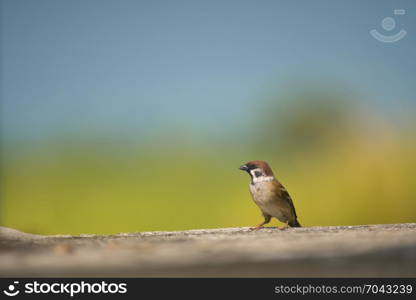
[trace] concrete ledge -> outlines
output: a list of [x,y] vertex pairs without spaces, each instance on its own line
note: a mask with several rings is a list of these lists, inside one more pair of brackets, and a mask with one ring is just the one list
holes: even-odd
[[292,228],[284,231],[274,228],[268,228],[253,232],[246,228],[211,229],[165,232],[122,233],[115,235],[46,236],[29,234],[0,226],[0,277],[29,276],[44,277],[96,276],[109,277],[113,276],[168,277],[187,276],[212,277],[256,277],[260,276],[279,277],[416,277],[416,223],[404,224]]

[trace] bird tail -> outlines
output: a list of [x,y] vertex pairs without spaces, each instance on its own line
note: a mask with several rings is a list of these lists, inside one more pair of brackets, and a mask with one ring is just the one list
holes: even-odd
[[289,222],[290,227],[302,227],[296,218],[295,220],[290,223]]

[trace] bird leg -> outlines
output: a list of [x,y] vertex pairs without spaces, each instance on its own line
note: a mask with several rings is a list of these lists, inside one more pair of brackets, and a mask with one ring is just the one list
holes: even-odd
[[290,221],[288,221],[284,223],[286,224],[280,227],[278,226],[277,228],[281,230],[284,230],[289,228],[290,227],[288,223]]
[[263,222],[254,227],[251,227],[250,230],[258,230],[265,227],[263,225],[267,224],[264,222]]
[[255,227],[250,228],[250,230],[258,230],[265,227],[264,226],[264,225],[270,222],[271,218],[271,216],[265,215],[264,216],[264,222],[263,222],[259,224]]

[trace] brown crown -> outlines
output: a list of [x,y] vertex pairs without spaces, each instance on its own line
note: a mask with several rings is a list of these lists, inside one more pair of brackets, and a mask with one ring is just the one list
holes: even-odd
[[251,161],[245,164],[251,169],[254,168],[259,168],[263,170],[265,174],[265,175],[270,176],[274,176],[273,172],[271,168],[267,162],[259,160],[255,160],[257,161]]

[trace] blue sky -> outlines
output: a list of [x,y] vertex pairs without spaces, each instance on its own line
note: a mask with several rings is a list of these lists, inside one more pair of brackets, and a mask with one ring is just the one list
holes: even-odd
[[[1,65],[1,121],[3,137],[7,141],[17,138],[36,140],[71,132],[89,131],[138,137],[172,131],[180,126],[202,136],[220,136],[245,130],[248,121],[258,118],[255,111],[264,104],[263,96],[272,91],[277,92],[301,79],[309,79],[324,83],[337,82],[372,100],[373,105],[389,110],[399,108],[406,110],[406,103],[415,102],[416,38],[416,1],[226,1],[179,1],[39,0],[35,1],[1,0]],[[403,27],[408,33],[404,40],[391,44],[378,42],[369,35],[369,30],[376,29],[385,34],[395,33]],[[391,33],[384,31],[380,25],[382,19],[389,16],[395,18],[397,26]],[[394,8],[406,9],[405,16],[393,16]]]

